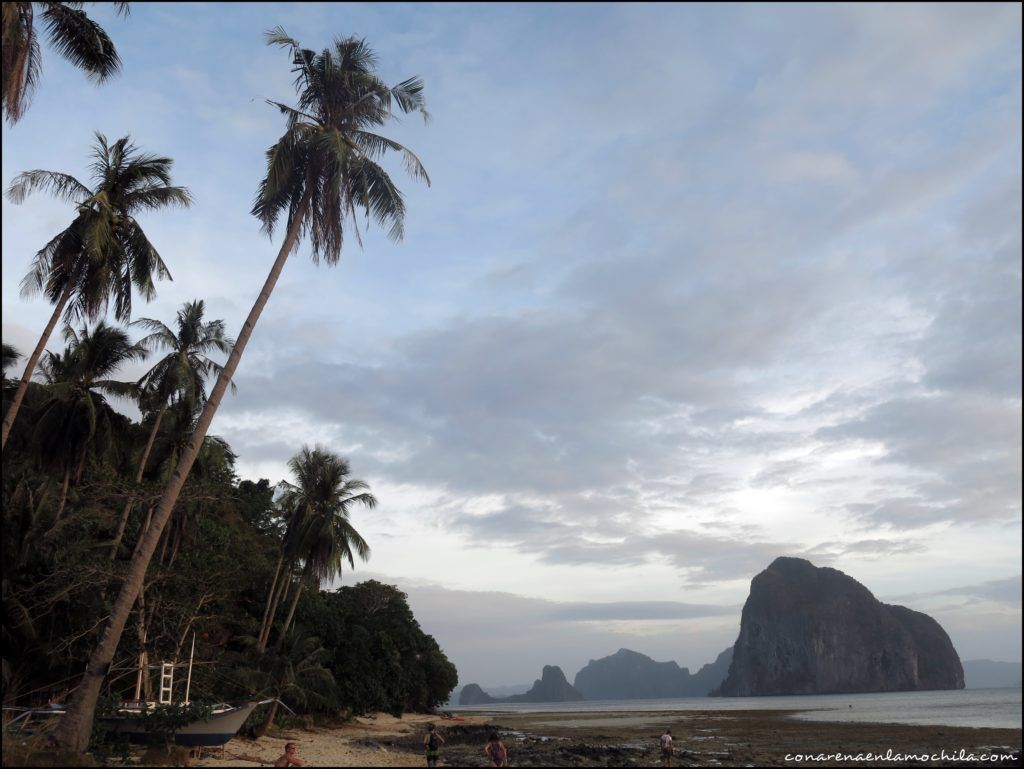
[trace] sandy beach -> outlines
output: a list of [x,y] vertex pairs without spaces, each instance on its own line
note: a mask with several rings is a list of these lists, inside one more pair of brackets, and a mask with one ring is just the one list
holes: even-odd
[[286,742],[296,742],[298,756],[308,766],[393,767],[411,767],[426,765],[421,751],[412,751],[408,744],[410,740],[420,743],[428,723],[434,723],[443,732],[457,725],[478,725],[487,721],[484,717],[463,716],[457,721],[421,714],[406,714],[400,719],[387,714],[380,713],[356,718],[340,727],[303,730],[273,731],[257,741],[235,738],[222,749],[207,750],[192,766],[224,767],[233,766],[269,766],[283,754]]
[[[490,730],[499,730],[509,750],[511,766],[658,766],[657,738],[665,728],[672,728],[677,748],[674,766],[795,766],[804,763],[826,766],[911,766],[1020,765],[1018,757],[1000,761],[956,759],[957,755],[1021,754],[1021,730],[883,724],[823,723],[791,719],[792,711],[750,711],[553,713],[513,714],[468,714],[453,720],[426,715],[407,715],[400,719],[383,714],[357,718],[341,727],[275,732],[257,741],[234,739],[222,750],[207,751],[193,766],[268,766],[282,754],[285,741],[297,742],[299,757],[309,766],[425,766],[421,743],[427,723],[434,723],[445,739],[440,766],[489,766],[481,749]],[[865,760],[863,755],[889,752],[930,756],[927,760]],[[861,760],[794,760],[796,754],[820,756],[831,754],[859,755]]]

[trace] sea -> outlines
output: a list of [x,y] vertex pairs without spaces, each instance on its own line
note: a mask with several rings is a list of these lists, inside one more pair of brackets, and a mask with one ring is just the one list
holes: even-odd
[[552,703],[499,703],[451,708],[456,712],[477,713],[569,713],[736,710],[789,710],[800,711],[792,717],[812,721],[869,723],[887,723],[985,728],[1022,729],[1022,688],[1001,688],[852,694],[755,697],[712,697],[640,700],[604,700]]

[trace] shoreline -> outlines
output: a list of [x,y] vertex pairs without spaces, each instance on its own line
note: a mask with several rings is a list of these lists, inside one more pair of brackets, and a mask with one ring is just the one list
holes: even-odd
[[[340,727],[275,732],[257,741],[234,738],[224,750],[207,751],[193,766],[269,766],[283,752],[284,742],[294,741],[306,766],[379,766],[408,767],[425,765],[422,743],[427,723],[434,723],[446,741],[441,751],[440,766],[489,766],[482,749],[489,731],[499,731],[510,753],[510,766],[660,766],[657,740],[664,728],[671,728],[676,743],[675,766],[796,766],[802,763],[825,766],[993,765],[1019,766],[1019,758],[971,761],[964,756],[1021,752],[1021,730],[892,724],[806,721],[792,717],[798,710],[636,711],[497,713],[454,712],[455,719],[414,713],[398,719],[384,714],[359,717]],[[786,760],[796,754],[815,756],[859,756],[861,760]],[[926,760],[893,760],[898,754],[928,755]],[[866,760],[865,755],[885,756],[888,751],[890,760]]]

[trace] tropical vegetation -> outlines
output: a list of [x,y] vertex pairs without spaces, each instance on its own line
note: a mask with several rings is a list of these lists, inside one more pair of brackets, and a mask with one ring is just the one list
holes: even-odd
[[[266,43],[288,50],[298,91],[295,107],[269,101],[285,118],[285,131],[266,153],[266,170],[251,211],[270,238],[283,223],[283,238],[268,277],[236,339],[229,337],[223,320],[207,320],[204,300],[183,304],[173,324],[133,316],[133,293],[149,301],[170,271],[135,217],[193,203],[189,190],[171,183],[171,158],[144,153],[125,136],[112,143],[96,133],[90,188],[68,173],[40,170],[21,172],[6,192],[14,204],[41,190],[75,207],[72,221],[38,250],[21,285],[24,298],[42,293],[54,310],[31,354],[3,344],[2,687],[5,706],[67,701],[67,712],[49,738],[55,747],[77,753],[86,749],[101,692],[105,709],[118,700],[151,697],[151,660],[181,660],[191,638],[204,664],[192,673],[192,697],[219,701],[267,696],[277,700],[258,720],[257,734],[273,723],[278,700],[298,713],[318,715],[431,709],[449,698],[457,673],[432,637],[423,633],[398,588],[373,581],[330,590],[344,569],[369,558],[371,548],[352,523],[357,507],[369,514],[378,504],[367,483],[352,477],[349,461],[320,446],[300,448],[289,464],[292,482],[239,480],[235,472],[236,455],[226,441],[207,432],[290,253],[305,239],[316,262],[338,263],[346,231],[362,244],[358,216],[374,221],[394,241],[404,237],[404,196],[378,161],[395,152],[413,179],[430,183],[423,165],[409,149],[379,132],[399,112],[427,115],[419,77],[389,86],[376,74],[377,57],[364,40],[348,37],[317,53],[275,28]],[[39,78],[38,14],[56,50],[99,81],[115,73],[121,65],[109,37],[82,10],[83,3],[16,3],[3,5],[3,110],[11,123],[21,118]],[[135,382],[123,378],[126,364],[140,365],[155,352],[159,356]],[[45,350],[63,317],[65,346],[60,353]],[[115,398],[138,407],[138,422],[114,408]],[[24,360],[20,380],[7,375]],[[122,632],[134,615],[134,633]],[[133,342],[133,328],[146,333]]]
[[155,297],[154,278],[170,278],[170,272],[135,217],[141,211],[154,211],[170,206],[190,207],[193,198],[186,188],[171,185],[172,159],[143,153],[126,136],[109,145],[105,136],[97,132],[92,157],[93,186],[92,190],[70,174],[36,169],[19,174],[6,193],[9,200],[19,205],[34,191],[43,190],[76,207],[76,215],[70,224],[38,251],[22,283],[22,296],[29,297],[43,292],[55,309],[26,365],[18,389],[5,411],[0,448],[5,448],[30,380],[52,332],[63,312],[68,321],[79,319],[95,320],[105,314],[112,300],[115,319],[124,322],[131,316],[133,285],[147,301]]
[[[133,631],[124,634],[103,688],[109,696],[129,700],[154,688],[157,676],[151,668],[140,675],[139,661],[186,660],[194,632],[198,665],[191,683],[193,696],[210,701],[276,697],[297,713],[326,718],[361,712],[427,710],[446,701],[457,680],[456,671],[433,639],[420,629],[402,592],[375,581],[332,589],[338,570],[370,555],[355,521],[371,514],[376,500],[364,482],[352,477],[348,461],[322,447],[302,447],[290,463],[293,477],[286,483],[240,480],[235,473],[236,453],[219,437],[208,435],[145,577],[144,601],[133,606]],[[139,383],[119,379],[119,367],[150,354],[140,342],[130,343],[126,330],[102,324],[68,331],[66,350],[44,357],[44,375],[32,381],[3,466],[3,634],[0,644],[4,704],[25,706],[65,700],[78,681],[96,640],[98,619],[108,614],[130,559],[144,531],[151,507],[191,426],[185,398],[171,406],[154,441],[152,413],[134,421],[112,409],[113,396],[129,397]],[[108,550],[125,501],[143,501],[131,508],[114,560]],[[265,610],[275,582],[288,590],[268,621]],[[270,706],[254,717],[254,733],[265,731],[274,715]],[[68,447],[59,452],[40,438],[52,432]],[[150,460],[136,482],[140,458],[150,442]],[[261,649],[257,640],[266,621],[270,642]],[[5,386],[5,401],[15,385]]]
[[393,118],[394,110],[426,114],[422,80],[414,77],[389,88],[375,73],[376,56],[363,40],[350,37],[319,53],[303,48],[279,28],[267,34],[267,43],[285,47],[291,52],[299,108],[274,103],[286,117],[286,132],[267,152],[267,173],[259,188],[253,210],[269,236],[283,214],[286,218],[286,236],[264,285],[253,306],[154,511],[152,519],[135,550],[107,622],[66,713],[54,733],[53,742],[65,750],[80,751],[85,748],[100,691],[115,656],[131,610],[145,582],[147,569],[203,444],[212,421],[254,329],[288,259],[306,233],[314,260],[336,264],[341,253],[345,220],[354,220],[359,209],[385,227],[388,236],[397,240],[402,238],[405,209],[401,194],[377,159],[390,151],[399,152],[412,177],[430,181],[417,157],[402,145],[373,131]]

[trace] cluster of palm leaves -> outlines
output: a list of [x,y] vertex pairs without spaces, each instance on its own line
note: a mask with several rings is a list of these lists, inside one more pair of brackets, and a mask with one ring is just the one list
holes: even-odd
[[[222,321],[203,322],[203,302],[188,303],[179,313],[177,331],[152,318],[134,321],[151,333],[132,345],[125,332],[101,320],[109,311],[121,323],[131,320],[133,292],[152,300],[156,281],[171,274],[135,217],[171,206],[191,206],[189,190],[171,184],[171,159],[141,152],[127,136],[111,143],[96,133],[91,187],[64,173],[40,170],[23,172],[7,191],[11,202],[22,203],[32,192],[45,191],[76,207],[73,221],[38,251],[21,288],[26,296],[42,293],[55,309],[27,363],[4,416],[2,442],[6,466],[11,452],[33,451],[62,482],[56,517],[62,516],[70,487],[81,480],[90,455],[107,450],[115,425],[105,397],[132,395],[145,417],[148,433],[109,544],[108,559],[118,558],[154,448],[163,439],[173,445],[162,453],[174,459],[159,473],[164,491],[147,503],[121,587],[87,667],[52,741],[62,748],[80,752],[86,745],[97,698],[134,605],[144,594],[147,569],[162,541],[162,561],[170,538],[163,533],[174,518],[182,490],[203,454],[216,445],[206,434],[287,259],[305,238],[314,261],[338,262],[347,227],[361,244],[359,217],[375,222],[394,240],[403,238],[404,197],[379,162],[387,153],[398,153],[411,177],[430,183],[422,164],[409,149],[377,132],[398,112],[426,114],[422,81],[415,77],[390,87],[376,75],[377,57],[362,39],[341,39],[319,53],[305,48],[279,28],[267,33],[267,43],[289,50],[299,99],[295,107],[271,101],[286,117],[285,133],[266,152],[266,174],[251,210],[269,237],[283,218],[284,240],[265,283],[235,341],[227,338]],[[348,521],[351,504],[376,505],[363,482],[350,479],[348,463],[324,449],[305,449],[291,461],[297,482],[283,493],[281,505],[288,522],[274,579],[269,592],[258,644],[266,649],[278,609],[293,593],[278,641],[287,637],[304,584],[318,584],[340,573],[341,561],[367,557],[370,549]],[[3,4],[3,105],[11,123],[21,120],[40,73],[35,16],[41,17],[55,49],[100,82],[121,66],[110,38],[82,12],[82,3],[14,3]],[[10,441],[37,368],[46,384],[46,402],[34,416],[31,439]],[[130,385],[109,378],[118,367],[156,349],[169,351],[141,380]],[[59,355],[44,350],[61,317],[67,324],[93,322],[65,335],[69,346]],[[222,366],[207,356],[213,351],[229,356]],[[4,368],[17,352],[4,348]],[[177,429],[167,432],[168,414]],[[171,563],[179,546],[171,545]]]

